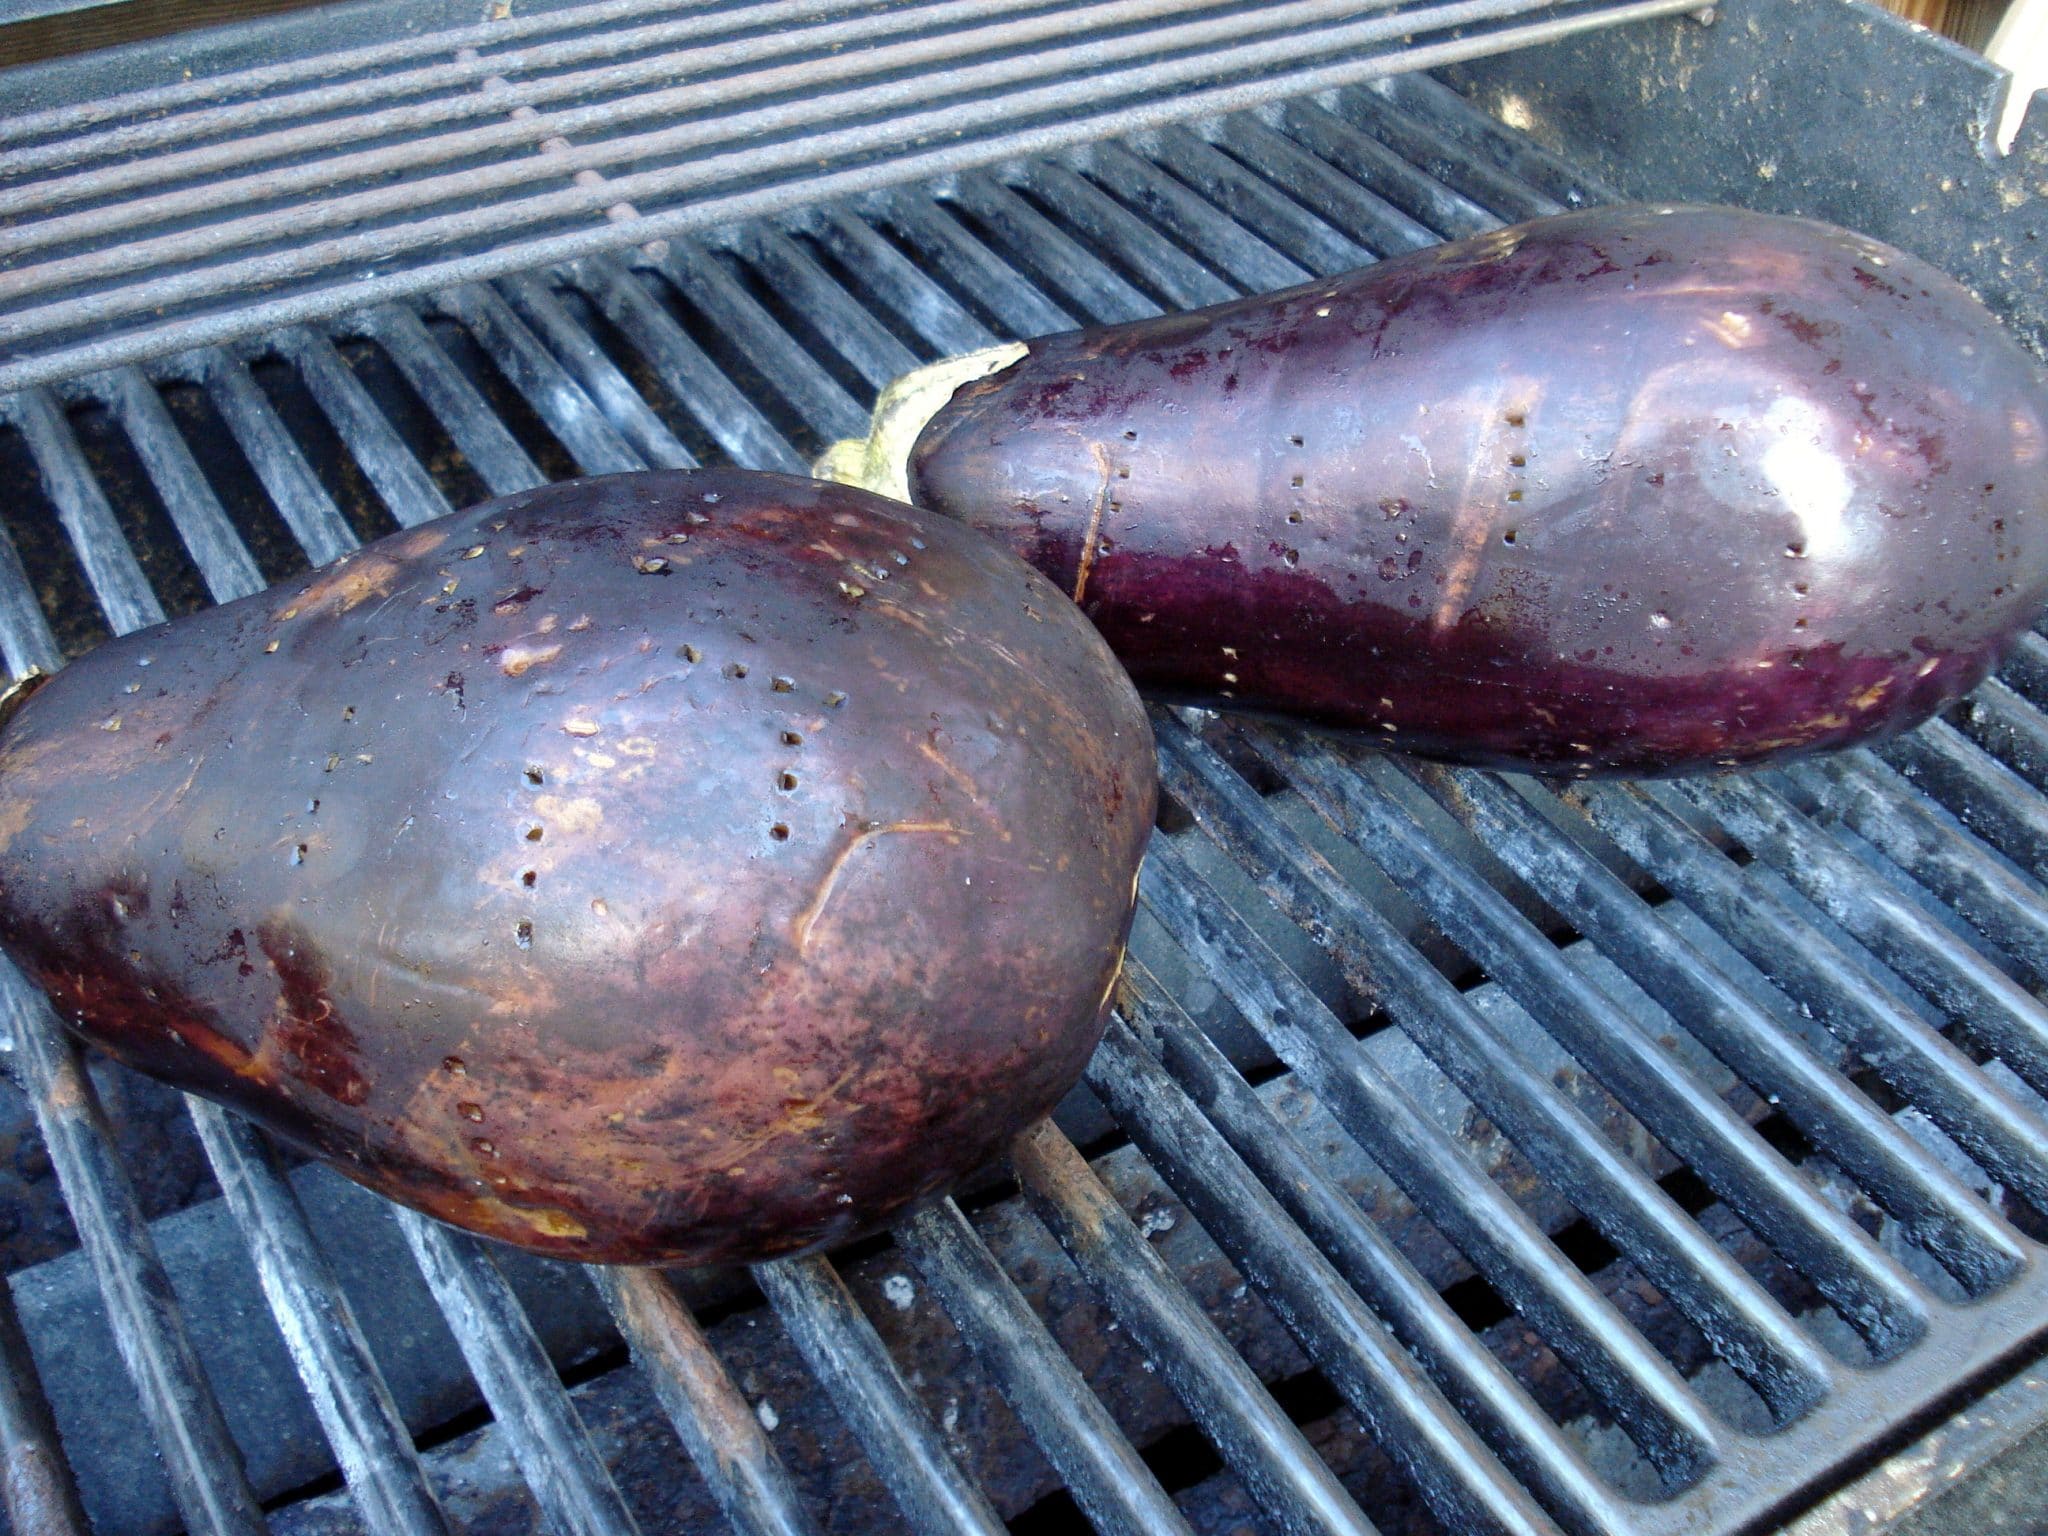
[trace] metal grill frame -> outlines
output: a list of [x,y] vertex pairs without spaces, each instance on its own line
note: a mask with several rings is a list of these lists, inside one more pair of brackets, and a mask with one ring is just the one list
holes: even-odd
[[[1140,943],[1121,1015],[1088,1075],[1097,1097],[1454,1529],[1653,1532],[1753,1530],[2037,1345],[2048,1315],[2038,1249],[1968,1188],[1941,1136],[2037,1207],[2048,1197],[2048,1015],[2022,980],[2048,955],[2039,762],[2048,643],[2034,639],[1967,715],[1884,750],[1739,782],[1547,791],[1494,776],[1394,765],[1268,728],[1160,714],[1164,782],[1195,824],[1158,837],[1143,891],[1149,921],[1198,960],[1259,1036],[1688,1491],[1644,1505],[1608,1486],[1319,1162],[1300,1148],[1159,978],[1172,955]],[[460,326],[582,470],[695,462],[670,422],[680,401],[733,461],[800,470],[808,444],[859,422],[870,390],[917,360],[899,329],[910,315],[931,352],[1228,297],[1608,194],[1600,185],[1421,78],[1313,101],[1298,99],[682,239],[660,255],[601,256],[9,397],[0,415],[27,445],[108,626],[127,631],[163,616],[66,417],[87,400],[120,419],[214,600],[255,590],[262,579],[157,393],[162,380],[197,382],[309,559],[342,553],[356,535],[251,373],[259,359],[286,361],[389,510],[411,523],[448,503],[337,348],[362,336],[381,349],[493,493],[536,483],[542,473],[426,326]],[[186,1522],[193,1530],[260,1530],[262,1521],[72,1047],[12,969],[0,969],[16,1072],[31,1095]],[[1021,1139],[1011,1161],[1026,1200],[1280,1528],[1371,1529],[1060,1130]],[[1745,1433],[1711,1410],[1351,1032],[1215,881],[1263,891],[1716,1346],[1787,1424]],[[446,1529],[417,1453],[288,1183],[259,1138],[218,1110],[195,1104],[195,1121],[366,1525],[377,1532]],[[1182,1518],[958,1206],[942,1202],[894,1235],[1082,1508],[1101,1530],[1175,1530]],[[484,1245],[404,1213],[396,1218],[546,1516],[563,1531],[630,1531],[634,1525],[512,1290]],[[1337,856],[1347,839],[1580,1062],[1861,1330],[1872,1359],[1858,1364],[1785,1311],[1629,1158],[1529,1061],[1538,1030],[1470,1002]],[[992,1514],[825,1259],[764,1267],[757,1282],[904,1510],[921,1529],[994,1529]],[[671,1285],[648,1272],[600,1270],[592,1279],[720,1506],[742,1531],[798,1531],[809,1520],[763,1429]],[[1949,1279],[1870,1240],[1746,1124],[1737,1074],[1858,1182]],[[1552,906],[1687,1028],[1682,1048],[1663,1047],[1501,894]],[[13,670],[62,660],[17,554],[0,543],[0,653]],[[0,1408],[7,1465],[52,1466],[31,1360],[0,1324],[12,1395]],[[838,343],[830,368],[734,277],[771,272]],[[1910,1134],[1840,1076],[1850,1058],[1877,1061],[1919,1117]],[[666,284],[755,369],[742,383],[657,301]],[[632,336],[645,397],[583,316]],[[1704,922],[1647,903],[1613,868],[1651,876]],[[35,1495],[53,1530],[80,1529],[59,1478]],[[1987,1073],[1944,1035],[1957,1022],[2012,1070]],[[860,306],[826,264],[859,269],[880,312]],[[1289,788],[1262,795],[1237,764]]]

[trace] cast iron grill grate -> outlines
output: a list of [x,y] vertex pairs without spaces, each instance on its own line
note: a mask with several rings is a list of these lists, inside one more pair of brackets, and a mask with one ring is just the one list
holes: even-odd
[[[1733,782],[1571,788],[1394,762],[1265,725],[1158,714],[1167,814],[1148,861],[1126,1000],[1087,1082],[1109,1117],[1079,1105],[1014,1148],[1015,1198],[943,1203],[900,1227],[880,1260],[918,1277],[972,1357],[970,1421],[1038,1446],[1050,1482],[998,1488],[873,1300],[874,1252],[763,1267],[754,1281],[869,1467],[919,1529],[994,1530],[1055,1484],[1103,1531],[1211,1529],[1230,1506],[1167,1487],[1136,1446],[1191,1421],[1235,1492],[1277,1530],[1369,1530],[1361,1489],[1405,1487],[1404,1529],[1726,1533],[1770,1523],[1919,1416],[2037,1348],[2048,1296],[2034,1239],[2048,1208],[2048,1014],[2035,994],[2047,952],[2044,643],[2034,638],[1967,712],[1886,749]],[[343,552],[375,532],[556,476],[721,460],[800,473],[818,446],[861,425],[873,390],[919,360],[996,341],[1266,289],[1607,194],[1426,77],[1403,75],[730,224],[664,231],[668,244],[462,284],[77,378],[51,376],[0,401],[0,451],[35,477],[0,514],[0,655],[17,672]],[[0,968],[15,1075],[29,1093],[161,1462],[176,1520],[195,1532],[262,1529],[261,1503],[310,1476],[231,1421],[233,1384],[209,1378],[80,1064],[44,1002]],[[365,1529],[444,1531],[451,1485],[418,1453],[380,1355],[346,1301],[354,1252],[326,1249],[274,1153],[230,1115],[194,1102],[191,1115]],[[503,1265],[466,1237],[399,1211],[394,1219],[544,1517],[559,1531],[622,1533],[637,1524]],[[745,1531],[798,1531],[842,1520],[728,1361],[733,1341],[650,1271],[590,1275],[717,1504]],[[11,1465],[49,1466],[30,1351],[14,1341],[0,1439]],[[1295,1422],[1307,1380],[1398,1469],[1371,1485],[1341,1440]],[[82,1529],[54,1479],[37,1506],[53,1530]],[[74,1455],[88,1506],[111,1510],[106,1472]],[[1101,1353],[1113,1325],[1136,1349]]]
[[673,237],[822,200],[1176,122],[1696,6],[1697,0],[1304,0],[1261,6],[1234,0],[1107,0],[1067,7],[1036,0],[773,0],[672,13],[657,0],[611,0],[119,95],[78,107],[19,115],[0,124],[0,342],[0,390],[336,315],[355,306]]

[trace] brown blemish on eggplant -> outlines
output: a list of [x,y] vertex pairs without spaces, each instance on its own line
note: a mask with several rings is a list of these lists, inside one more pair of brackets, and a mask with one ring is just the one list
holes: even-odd
[[369,1097],[369,1083],[359,1066],[361,1051],[355,1036],[334,1012],[331,971],[300,929],[273,918],[257,926],[257,945],[278,978],[279,992],[272,1027],[259,1054],[276,1057],[287,1074],[347,1106],[359,1106]]
[[498,655],[499,667],[508,677],[520,677],[533,668],[557,660],[564,647],[559,641],[547,645],[533,646],[517,644],[507,647]]
[[1101,483],[1091,503],[1088,525],[1083,535],[1077,560],[1077,572],[1073,589],[1073,600],[1078,606],[1084,599],[1089,575],[1101,546],[1101,529],[1113,475],[1106,449],[1100,442],[1090,445],[1092,455],[1100,471]]
[[0,803],[0,853],[4,853],[29,824],[33,814],[33,809],[29,802],[14,797]]
[[[371,599],[388,599],[400,574],[399,553],[387,556],[365,551],[331,567],[303,590],[287,610],[294,619],[320,614],[332,616],[350,612]],[[280,612],[278,618],[284,619],[288,612]]]
[[843,880],[854,854],[873,850],[881,838],[894,835],[920,834],[959,835],[959,828],[944,822],[907,822],[857,829],[828,865],[811,899],[797,914],[791,925],[792,938],[799,954],[806,954],[829,901]]
[[968,804],[979,804],[981,797],[981,791],[973,778],[961,769],[940,751],[930,740],[920,743],[917,749],[920,756],[935,766],[961,790]]

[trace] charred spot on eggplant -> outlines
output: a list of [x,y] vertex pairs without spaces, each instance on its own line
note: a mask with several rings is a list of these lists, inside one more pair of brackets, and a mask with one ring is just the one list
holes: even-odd
[[[237,1108],[372,1188],[458,1225],[541,1252],[605,1262],[740,1263],[827,1245],[874,1226],[988,1158],[1072,1085],[1097,1039],[1125,936],[1153,804],[1152,742],[1137,696],[1099,637],[1044,579],[965,527],[860,492],[801,479],[712,471],[604,477],[518,495],[388,537],[298,583],[103,645],[39,688],[0,736],[0,938],[78,1032],[124,1062]],[[839,584],[885,564],[901,574],[849,605]]]
[[1980,682],[2048,600],[2048,394],[2039,369],[1960,286],[1915,258],[1830,226],[1726,208],[1610,207],[1549,218],[1392,259],[1357,273],[1197,312],[1048,338],[934,393],[891,387],[892,427],[914,499],[997,536],[1077,598],[1145,692],[1366,731],[1385,746],[1467,763],[1568,773],[1668,774],[1745,764],[1876,739],[1921,723]]

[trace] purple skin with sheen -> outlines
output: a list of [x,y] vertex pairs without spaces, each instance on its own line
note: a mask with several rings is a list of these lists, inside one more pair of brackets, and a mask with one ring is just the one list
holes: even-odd
[[1726,209],[1620,207],[1563,215],[1397,258],[1349,275],[1197,312],[1039,340],[1021,362],[961,390],[924,430],[910,456],[914,498],[1001,538],[1076,597],[1145,692],[1366,731],[1387,746],[1466,763],[1573,773],[1668,774],[1749,763],[1871,740],[1911,728],[1979,683],[2048,599],[2048,392],[2039,369],[1961,287],[1918,259],[1824,224]]

